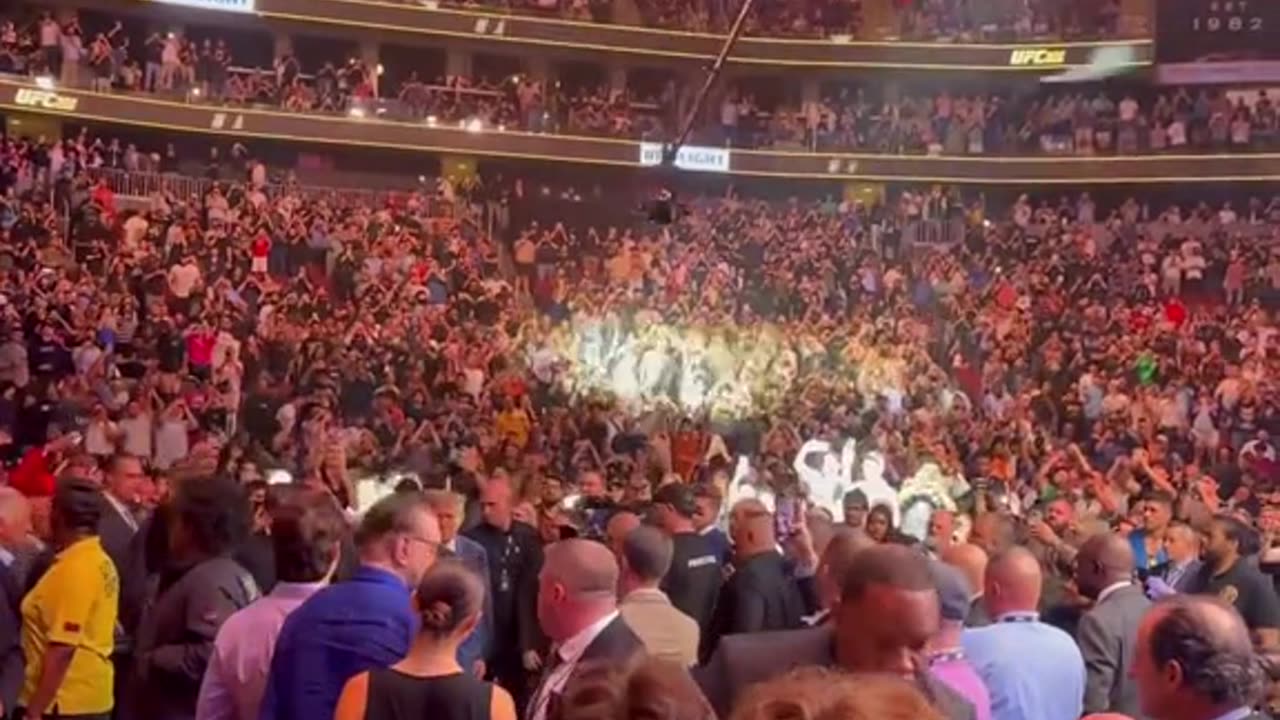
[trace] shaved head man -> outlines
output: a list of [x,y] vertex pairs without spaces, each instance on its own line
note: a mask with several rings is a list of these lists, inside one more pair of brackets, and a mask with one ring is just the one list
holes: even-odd
[[558,657],[549,661],[554,669],[544,674],[528,708],[527,720],[546,720],[548,704],[552,696],[561,694],[582,664],[591,661],[623,664],[644,648],[642,642],[621,618],[617,609],[616,595],[619,578],[619,565],[612,552],[599,542],[570,538],[547,547],[538,580],[537,615],[544,634],[549,638]]
[[999,513],[985,513],[977,517],[974,521],[969,540],[983,549],[990,556],[998,554],[1015,545],[1015,527],[1011,518]]
[[735,503],[730,514],[730,534],[734,544],[734,559],[735,571],[724,584],[715,606],[713,628],[709,641],[713,646],[720,637],[733,634],[801,628],[805,611],[804,601],[778,550],[772,515],[759,500],[749,499]]
[[606,525],[605,532],[606,542],[616,558],[622,558],[624,540],[630,533],[641,525],[641,519],[636,513],[622,509],[612,515]]
[[1231,606],[1214,597],[1180,595],[1155,604],[1138,626],[1133,674],[1138,686],[1142,713],[1153,720],[1212,720],[1216,718],[1239,718],[1243,720],[1261,720],[1266,717],[1250,710],[1264,693],[1266,680],[1260,663],[1255,655],[1248,629]]
[[1077,631],[1077,640],[1088,669],[1084,706],[1087,713],[1115,712],[1139,716],[1137,685],[1129,675],[1134,656],[1138,625],[1150,606],[1143,589],[1132,581],[1134,551],[1128,538],[1114,533],[1103,533],[1089,537],[1081,547],[1076,558],[1076,583],[1081,593],[1094,600],[1094,606],[1082,616]]
[[834,533],[823,552],[815,575],[819,600],[822,611],[816,621],[821,621],[838,604],[841,592],[847,578],[849,568],[852,564],[857,553],[876,544],[863,530],[841,525]]
[[1076,720],[1081,716],[1085,679],[1084,662],[1075,641],[1062,630],[1040,621],[1038,612],[1042,583],[1041,567],[1035,556],[1025,548],[1014,547],[991,557],[984,576],[984,603],[992,622],[990,626],[968,629],[961,638],[964,651],[983,680],[990,694],[993,720]]
[[985,576],[988,560],[986,552],[980,547],[971,543],[960,543],[948,547],[942,554],[941,559],[947,564],[955,568],[961,572],[973,593],[970,599],[970,610],[965,622],[966,627],[980,627],[990,624],[990,618],[983,603]]

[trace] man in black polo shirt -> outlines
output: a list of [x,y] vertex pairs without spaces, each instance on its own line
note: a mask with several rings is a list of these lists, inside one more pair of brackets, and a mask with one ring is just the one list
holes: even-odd
[[1252,557],[1260,550],[1257,533],[1242,521],[1230,515],[1217,515],[1211,524],[1205,551],[1205,566],[1195,586],[1200,593],[1215,595],[1233,606],[1240,614],[1261,648],[1268,649],[1280,647],[1280,603],[1273,585],[1257,566]]
[[691,487],[678,481],[659,488],[653,496],[653,521],[672,539],[673,553],[671,565],[660,587],[668,596],[673,606],[694,619],[702,630],[702,644],[705,652],[707,633],[710,628],[723,576],[721,562],[710,539],[696,531],[692,520],[697,510],[695,494]]

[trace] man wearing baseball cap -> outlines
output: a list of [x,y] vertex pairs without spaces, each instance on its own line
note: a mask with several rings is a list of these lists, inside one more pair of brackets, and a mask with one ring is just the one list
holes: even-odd
[[702,651],[707,649],[707,633],[710,628],[723,577],[720,559],[709,539],[695,530],[693,518],[698,509],[693,489],[683,483],[669,483],[658,489],[653,496],[653,522],[672,539],[673,553],[670,568],[659,588],[668,595],[673,606],[696,621],[703,632]]

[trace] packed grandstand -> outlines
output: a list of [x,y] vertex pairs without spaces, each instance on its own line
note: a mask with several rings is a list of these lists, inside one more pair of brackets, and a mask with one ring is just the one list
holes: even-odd
[[[1055,719],[1239,720],[1269,717],[1271,654],[1280,653],[1280,487],[1280,187],[1277,92],[1268,51],[1204,73],[1215,82],[1160,83],[1161,48],[1148,56],[1156,2],[832,0],[759,3],[746,36],[783,59],[729,70],[699,106],[697,65],[628,49],[625,61],[587,41],[598,31],[721,40],[740,6],[730,0],[549,0],[408,4],[424,18],[464,19],[480,40],[379,24],[387,43],[334,8],[404,4],[317,0],[314,19],[285,13],[286,0],[6,7],[0,33],[0,597],[0,718],[580,720]],[[785,57],[817,42],[894,61],[902,51],[991,53],[1017,68],[907,57],[889,73]],[[1182,2],[1191,27],[1280,30],[1251,0]],[[491,45],[511,21],[567,34],[564,48]],[[1071,53],[1123,48],[1127,59],[1104,68]],[[812,160],[832,172],[789,172],[773,158]],[[692,117],[690,147],[663,149]],[[586,137],[603,156],[574,155]]]

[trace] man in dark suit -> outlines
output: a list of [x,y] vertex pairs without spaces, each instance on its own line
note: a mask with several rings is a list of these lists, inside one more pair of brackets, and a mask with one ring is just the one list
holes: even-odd
[[802,628],[805,605],[797,585],[786,570],[783,557],[778,551],[772,516],[758,500],[743,500],[735,505],[730,515],[730,529],[734,544],[734,571],[722,590],[716,610],[711,641],[713,645],[720,637],[735,634]]
[[493,630],[491,637],[502,639],[492,646],[486,660],[489,667],[487,674],[512,693],[518,707],[525,703],[531,674],[539,671],[539,649],[543,641],[539,631],[536,610],[538,574],[543,561],[542,546],[535,528],[514,519],[513,490],[508,481],[494,478],[482,483],[480,504],[483,521],[466,532],[466,537],[477,542],[485,550],[490,571],[489,592]]
[[467,567],[485,581],[485,599],[480,621],[475,628],[458,649],[458,664],[482,678],[485,674],[485,659],[489,651],[493,635],[492,622],[492,599],[488,581],[490,574],[487,554],[484,547],[479,542],[458,534],[465,511],[465,498],[460,494],[445,490],[431,489],[423,493],[427,503],[434,512],[439,523],[443,547],[454,555]]
[[141,523],[138,511],[146,476],[142,463],[136,456],[120,453],[108,460],[104,478],[103,507],[98,531],[104,550],[114,563],[121,583],[121,624],[129,629],[139,613],[146,579],[145,567],[134,541]]
[[1233,608],[1218,598],[1190,595],[1178,595],[1154,605],[1138,626],[1135,650],[1134,673],[1142,713],[1153,720],[1210,720],[1228,718],[1242,720],[1265,720],[1267,716],[1252,709],[1265,692],[1266,678],[1255,654],[1248,629]]
[[553,644],[551,652],[542,664],[542,675],[523,716],[527,720],[544,720],[554,715],[554,706],[576,675],[594,663],[622,664],[645,649],[643,644],[618,613],[616,597],[619,575],[618,563],[605,545],[589,540],[569,539],[547,547],[538,582],[537,613],[541,628]]
[[1094,601],[1094,606],[1082,616],[1077,631],[1077,639],[1086,667],[1084,713],[1113,712],[1140,718],[1137,688],[1130,675],[1137,639],[1137,628],[1150,603],[1141,586],[1133,582],[1133,551],[1127,539],[1116,534],[1099,534],[1088,539],[1077,554],[1075,576],[1077,586],[1082,594]]
[[10,568],[15,558],[14,552],[30,530],[30,510],[28,501],[20,492],[12,488],[0,487],[0,717],[4,717],[14,708],[24,680],[24,658],[20,643],[20,634],[22,621],[20,607],[22,596],[21,585]]
[[851,672],[888,673],[911,678],[948,720],[973,720],[976,716],[973,706],[928,673],[927,665],[917,652],[940,626],[938,599],[927,558],[914,549],[898,545],[878,545],[856,553],[845,572],[840,602],[833,612],[834,622],[799,630],[731,635],[724,637],[709,663],[694,674],[719,717],[728,717],[733,703],[747,687],[804,666],[838,667]]

